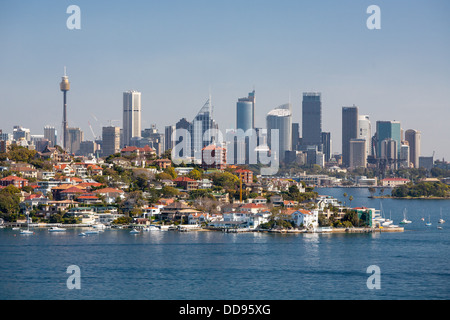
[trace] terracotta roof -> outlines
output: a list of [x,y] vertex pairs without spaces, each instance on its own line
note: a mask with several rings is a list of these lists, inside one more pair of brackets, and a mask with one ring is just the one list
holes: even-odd
[[9,176],[7,177],[6,177],[2,179],[0,179],[0,181],[27,181],[29,180],[25,179],[15,176]]
[[196,180],[183,176],[184,177],[178,177],[172,181],[176,182],[185,182],[183,181],[192,182],[196,182]]
[[73,186],[73,187],[68,188],[61,192],[62,193],[84,193],[85,191],[81,189],[76,187],[77,186]]
[[125,192],[119,189],[109,188],[104,188],[102,189],[101,189],[93,191],[93,192],[97,194],[108,193],[123,193]]

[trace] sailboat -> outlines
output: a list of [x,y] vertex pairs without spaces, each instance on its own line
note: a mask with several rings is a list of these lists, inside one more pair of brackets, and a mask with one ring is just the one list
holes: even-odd
[[26,235],[30,235],[35,233],[34,232],[30,230],[29,229],[29,214],[27,211],[27,230],[21,230],[20,234]]
[[402,224],[409,224],[413,222],[409,220],[407,220],[406,215],[407,210],[405,207],[404,212],[404,219],[399,223]]
[[440,214],[441,218],[439,219],[438,223],[441,224],[445,223],[445,221],[442,217],[442,208],[440,208]]
[[428,221],[426,224],[426,226],[431,226],[432,224],[430,221],[430,215]]

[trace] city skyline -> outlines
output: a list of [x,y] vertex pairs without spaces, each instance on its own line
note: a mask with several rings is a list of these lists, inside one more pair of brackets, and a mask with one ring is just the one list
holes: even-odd
[[[0,4],[0,38],[7,49],[1,53],[0,91],[2,111],[0,128],[9,133],[16,124],[31,129],[32,134],[43,134],[43,127],[50,124],[61,134],[61,92],[56,90],[63,66],[67,66],[72,89],[68,92],[68,126],[81,128],[87,140],[93,140],[88,126],[92,124],[96,136],[100,138],[102,128],[114,120],[121,120],[121,92],[132,89],[142,92],[142,129],[149,128],[155,123],[162,133],[165,126],[173,125],[182,118],[192,119],[211,89],[215,115],[221,130],[236,127],[235,110],[237,99],[254,88],[259,96],[255,114],[255,127],[264,127],[266,113],[289,100],[292,105],[292,123],[301,123],[301,101],[303,92],[322,92],[323,129],[331,133],[333,152],[341,152],[341,129],[340,112],[343,105],[358,105],[361,113],[369,115],[373,127],[377,121],[400,121],[403,130],[413,129],[421,132],[421,155],[427,156],[436,151],[435,158],[450,158],[450,152],[446,138],[450,131],[445,122],[450,116],[445,89],[449,87],[450,62],[445,57],[449,56],[448,32],[450,24],[444,14],[449,7],[449,3],[417,1],[409,2],[406,13],[402,5],[378,1],[382,14],[382,30],[368,30],[365,23],[368,16],[364,10],[372,3],[349,1],[308,4],[286,1],[275,2],[263,1],[256,6],[247,1],[224,4],[193,1],[190,8],[181,2],[172,1],[162,4],[134,2],[141,10],[131,10],[123,3],[105,4],[80,1],[82,30],[69,30],[65,27],[67,2],[56,5],[45,2],[26,4],[7,1]],[[254,24],[249,28],[240,21],[251,7],[254,13]],[[124,44],[139,43],[138,49],[126,50],[116,43],[128,34]],[[136,26],[127,18],[136,13]],[[20,94],[22,87],[27,86],[27,95]],[[247,48],[239,46],[245,38]],[[274,22],[264,25],[272,17]],[[176,20],[176,26],[169,27]]]

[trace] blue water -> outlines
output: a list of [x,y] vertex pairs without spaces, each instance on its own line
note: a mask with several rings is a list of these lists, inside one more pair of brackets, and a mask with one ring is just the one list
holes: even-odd
[[[26,236],[9,229],[0,229],[0,299],[27,299],[89,299],[214,300],[219,299],[232,300],[387,299],[450,299],[450,232],[450,201],[391,200],[383,198],[383,209],[397,224],[403,217],[403,209],[408,208],[408,219],[413,221],[403,233],[361,234],[292,234],[288,235],[255,233],[239,234],[228,234],[217,232],[148,232],[133,236],[126,230],[108,230],[98,235],[79,237],[80,229],[74,229],[64,233],[50,233],[46,230],[36,230],[34,235]],[[353,196],[352,206],[380,207],[380,199],[368,199],[367,189],[318,189],[320,194],[334,195],[344,201],[343,192]],[[81,273],[81,289],[69,290],[66,283],[69,276],[66,268],[72,265],[79,266]],[[369,290],[366,283],[370,275],[366,268],[376,264],[380,269],[380,290]],[[446,222],[441,230],[437,229],[441,209]],[[427,228],[421,216],[428,220],[428,214],[433,225]]]

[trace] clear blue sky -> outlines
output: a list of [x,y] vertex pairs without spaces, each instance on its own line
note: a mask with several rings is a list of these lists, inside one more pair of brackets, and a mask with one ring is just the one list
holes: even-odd
[[[351,1],[249,0],[79,1],[23,1],[1,0],[0,8],[0,128],[9,133],[16,124],[32,129],[32,134],[43,134],[43,127],[48,124],[61,129],[62,115],[62,94],[58,88],[66,65],[72,90],[68,94],[69,126],[81,126],[87,140],[93,139],[88,123],[92,125],[96,135],[100,135],[102,125],[108,125],[110,120],[121,120],[113,123],[121,126],[122,92],[132,89],[142,91],[143,129],[155,124],[161,130],[185,117],[191,120],[207,99],[211,89],[216,118],[221,129],[234,128],[236,100],[256,88],[256,120],[258,126],[265,127],[265,115],[273,108],[292,100],[295,122],[301,122],[301,98],[304,91],[321,91],[323,103],[323,131],[332,131],[333,151],[341,152],[341,106],[358,105],[361,114],[369,114],[374,129],[376,120],[400,120],[404,130],[412,128],[422,131],[422,155],[430,155],[436,150],[436,157],[450,159],[450,98],[450,2],[445,0],[411,1],[355,0]],[[367,30],[367,7],[373,3],[381,8],[381,30]],[[73,3],[81,8],[81,30],[68,30],[66,8]]]

